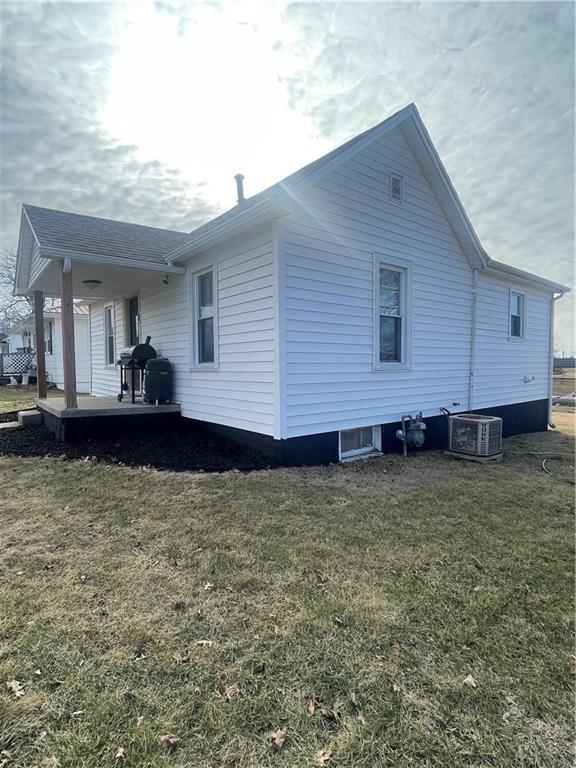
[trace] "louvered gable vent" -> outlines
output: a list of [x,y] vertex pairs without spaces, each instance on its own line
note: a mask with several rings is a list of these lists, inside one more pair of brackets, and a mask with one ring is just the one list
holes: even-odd
[[390,173],[390,189],[389,193],[391,202],[394,202],[398,204],[402,204],[403,200],[403,177],[396,173]]

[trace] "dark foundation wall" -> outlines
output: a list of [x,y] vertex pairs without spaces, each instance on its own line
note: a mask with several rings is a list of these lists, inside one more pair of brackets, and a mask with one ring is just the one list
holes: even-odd
[[[517,434],[546,431],[548,423],[548,399],[481,409],[472,411],[474,413],[502,418],[503,422],[503,437],[509,437]],[[448,419],[444,416],[436,416],[423,419],[427,426],[425,448],[438,449],[446,449],[448,442]],[[382,452],[401,452],[402,448],[400,443],[395,437],[396,430],[401,428],[401,422],[382,425]]]
[[277,440],[269,436],[203,421],[198,421],[197,424],[210,431],[241,443],[261,452],[277,463],[286,466],[296,466],[334,463],[339,461],[339,432],[331,432],[293,438],[285,440]]
[[[280,440],[264,435],[206,422],[197,422],[207,429],[247,445],[270,457],[274,462],[287,466],[309,465],[339,462],[339,432],[331,432]],[[477,410],[473,412],[503,418],[503,438],[517,434],[541,431],[546,431],[548,422],[548,399]],[[448,442],[448,424],[446,416],[437,416],[424,419],[427,426],[425,449],[446,449]],[[402,452],[402,446],[395,436],[397,429],[401,428],[401,422],[382,425],[382,452],[398,453]]]
[[[337,431],[280,440],[276,440],[269,436],[203,421],[192,421],[199,427],[246,445],[270,458],[272,462],[286,466],[315,465],[339,462],[339,435]],[[62,419],[43,411],[44,424],[61,439],[66,441],[89,437],[110,436],[114,434],[126,435],[136,431],[172,428],[185,421],[190,424],[192,420],[182,420],[178,413],[163,414],[161,418],[153,415],[136,415],[119,418],[112,416]],[[548,399],[484,409],[474,412],[503,418],[503,437],[512,435],[546,430],[548,421]],[[442,449],[447,447],[448,424],[446,416],[436,416],[424,419],[427,426],[425,448]],[[401,443],[394,436],[401,423],[382,424],[382,452],[400,453],[402,449]]]
[[159,431],[176,426],[181,420],[180,414],[176,412],[159,415],[135,414],[118,417],[111,415],[61,418],[47,411],[42,411],[44,426],[55,434],[57,438],[66,442],[72,442],[86,438],[95,438],[110,437],[115,435],[124,436],[137,432]]

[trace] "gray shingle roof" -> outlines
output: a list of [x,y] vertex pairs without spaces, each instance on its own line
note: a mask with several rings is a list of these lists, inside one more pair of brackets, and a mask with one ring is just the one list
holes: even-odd
[[56,210],[25,204],[24,208],[41,246],[50,246],[87,253],[105,255],[158,263],[164,263],[164,256],[172,250],[188,241],[191,237],[185,233]]

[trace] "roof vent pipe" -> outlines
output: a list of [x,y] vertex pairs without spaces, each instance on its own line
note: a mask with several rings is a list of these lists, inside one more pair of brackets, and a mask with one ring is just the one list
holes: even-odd
[[233,178],[235,178],[237,187],[237,203],[240,204],[245,200],[243,184],[244,178],[243,174],[238,174]]

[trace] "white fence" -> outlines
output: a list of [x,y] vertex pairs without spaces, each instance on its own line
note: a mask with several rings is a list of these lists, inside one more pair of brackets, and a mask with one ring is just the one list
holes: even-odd
[[0,376],[14,376],[21,375],[35,368],[35,352],[13,352],[15,353],[0,354]]

